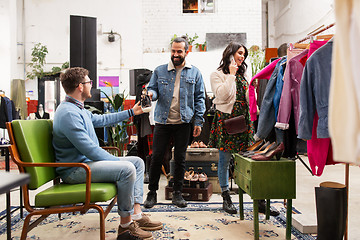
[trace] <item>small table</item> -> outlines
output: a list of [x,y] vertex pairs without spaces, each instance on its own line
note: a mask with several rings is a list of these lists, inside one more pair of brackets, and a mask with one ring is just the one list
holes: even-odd
[[[10,190],[6,192],[6,211],[7,231],[7,239],[11,239],[11,215],[10,196]],[[12,145],[8,144],[3,144],[5,145],[0,145],[0,149],[5,151],[5,171],[8,173],[10,170],[10,160],[9,147]],[[22,194],[21,185],[18,185],[15,187],[20,186],[20,207],[14,210],[15,211],[18,209],[20,209],[20,213],[21,217],[23,217],[23,213]],[[5,182],[1,184],[1,185],[5,184]],[[1,177],[0,179],[3,180]],[[14,187],[10,188],[11,189]]]
[[17,187],[22,186],[26,184],[30,181],[30,177],[28,174],[20,173],[0,172],[0,180],[1,178],[0,185],[0,194],[6,193],[7,197],[7,239],[10,240],[11,238],[11,221],[10,202],[10,190]]
[[6,193],[10,191],[12,189],[17,187],[22,186],[28,183],[30,179],[30,174],[20,173],[0,172],[0,180],[1,178],[0,185],[0,194]]
[[296,199],[296,180],[295,161],[285,159],[281,159],[278,161],[256,161],[242,156],[238,154],[235,154],[234,165],[235,163],[234,176],[235,183],[239,186],[239,199],[240,219],[244,220],[243,201],[243,193],[247,193],[253,200],[254,224],[254,239],[259,239],[258,200],[265,199],[267,200],[266,213],[266,219],[269,219],[270,205],[270,199],[287,199],[286,222],[286,239],[291,239],[292,204],[292,199]]

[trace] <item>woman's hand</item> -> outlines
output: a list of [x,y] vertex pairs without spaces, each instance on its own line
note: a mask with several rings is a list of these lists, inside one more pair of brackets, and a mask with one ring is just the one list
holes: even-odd
[[135,115],[138,115],[143,113],[143,111],[140,104],[140,101],[136,103],[133,108],[132,108]]
[[238,69],[238,67],[234,59],[232,59],[230,64],[229,67],[229,71],[231,75],[235,75]]

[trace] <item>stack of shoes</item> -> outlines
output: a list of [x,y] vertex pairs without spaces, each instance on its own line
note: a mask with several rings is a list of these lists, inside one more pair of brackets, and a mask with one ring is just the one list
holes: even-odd
[[[259,144],[256,145],[257,146],[250,150],[249,150],[242,155],[245,157],[251,157],[251,156],[264,150],[271,144],[268,140],[267,143],[265,140],[261,140]],[[256,144],[252,145],[254,146]],[[252,147],[251,145],[250,149]]]
[[207,145],[201,141],[193,141],[190,146],[190,148],[207,148]]
[[[198,167],[198,172],[194,172],[194,170],[190,170],[185,172],[184,177],[184,187],[197,188],[206,188],[208,184],[208,177],[206,173],[204,172],[202,172],[202,167]],[[193,169],[193,168],[194,167],[190,168]]]
[[204,188],[207,187],[208,183],[208,179],[207,175],[203,172],[199,174],[199,180],[198,178],[199,186],[200,188]]
[[273,142],[271,146],[265,151],[259,153],[252,156],[250,157],[254,160],[261,161],[267,161],[272,160],[274,156],[275,156],[277,160],[280,160],[285,148],[283,143],[278,144],[274,142]]
[[195,171],[191,170],[189,171],[185,171],[184,176],[184,187],[190,187],[191,183],[191,179],[193,178],[194,172]]

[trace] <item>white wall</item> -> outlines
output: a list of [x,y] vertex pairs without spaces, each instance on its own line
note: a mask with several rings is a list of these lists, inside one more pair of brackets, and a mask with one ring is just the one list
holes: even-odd
[[[40,42],[48,46],[49,53],[47,59],[46,71],[55,65],[59,66],[64,62],[69,60],[69,23],[70,15],[78,15],[96,17],[98,25],[98,76],[113,76],[119,75],[121,83],[120,91],[129,90],[129,69],[140,68],[147,68],[152,70],[157,66],[167,62],[170,58],[169,47],[170,39],[174,34],[181,35],[187,33],[192,36],[196,32],[199,36],[198,42],[204,41],[206,33],[222,32],[245,32],[247,36],[247,47],[255,44],[263,47],[268,42],[270,47],[277,47],[284,42],[294,42],[304,37],[309,32],[322,24],[327,25],[334,22],[333,5],[333,0],[301,0],[217,0],[215,7],[215,13],[199,14],[181,14],[182,0],[138,0],[134,1],[122,0],[107,0],[103,1],[95,0],[0,0],[8,7],[0,9],[2,22],[5,27],[1,28],[2,35],[0,47],[4,49],[0,58],[3,76],[8,75],[1,79],[25,78],[24,63],[29,63],[31,49],[35,43]],[[188,55],[188,60],[202,71],[208,92],[210,91],[208,75],[218,66],[221,56],[221,50],[203,53],[196,50]],[[111,30],[120,34],[112,44],[107,41],[107,34],[101,34]],[[269,38],[267,42],[263,34],[267,32],[264,28],[266,13],[264,9],[267,3],[268,14]],[[30,79],[27,83],[27,90],[36,90],[36,81]],[[9,32],[17,35],[17,40],[11,40],[6,37]],[[17,16],[17,24],[9,20],[11,16]],[[17,68],[9,66],[9,61],[16,62]],[[4,87],[9,88],[10,82],[5,82]],[[17,14],[12,9],[17,6]],[[21,11],[24,3],[24,15]],[[17,50],[14,46],[18,41]],[[37,99],[36,95],[31,97]]]
[[10,97],[10,85],[11,81],[14,77],[13,73],[15,72],[16,64],[16,57],[15,53],[16,45],[16,32],[12,31],[13,27],[16,26],[16,2],[11,0],[0,0],[0,21],[1,25],[0,30],[0,70],[1,74],[0,81],[0,89],[5,91],[6,96]]
[[[109,0],[105,1],[91,0],[25,0],[24,5],[25,12],[24,17],[24,26],[20,25],[21,30],[17,41],[25,45],[25,62],[29,64],[31,49],[35,43],[40,42],[47,46],[49,52],[46,58],[47,63],[44,70],[51,70],[52,66],[61,66],[64,62],[69,61],[69,47],[70,15],[88,16],[97,18],[97,29],[98,31],[97,46],[98,76],[116,76],[120,75],[120,79],[123,83],[123,89],[128,89],[128,69],[141,66],[142,52],[142,8],[141,1]],[[23,45],[18,45],[18,73],[22,74],[21,78],[25,78],[22,69],[24,65]],[[111,43],[107,40],[107,35],[102,32],[109,32],[112,30],[121,35],[121,42],[119,36],[116,34],[116,41]],[[27,88],[32,88],[36,90],[36,80],[27,80]],[[120,53],[123,58],[120,62]],[[18,12],[19,18],[21,17],[20,11]],[[120,43],[122,51],[120,52]]]
[[[270,44],[269,47],[278,47],[283,43],[294,43],[304,38],[311,32],[321,26],[327,26],[335,22],[334,7],[334,0],[315,0],[317,1],[309,0],[268,0],[268,8],[273,10],[269,14],[269,21],[270,29],[269,40]],[[335,27],[334,27],[320,34],[333,34],[335,31]]]
[[[170,59],[169,47],[170,39],[175,33],[181,35],[187,33],[192,36],[195,32],[199,35],[199,42],[204,41],[206,32],[246,32],[248,45],[256,44],[261,45],[261,0],[237,0],[217,1],[215,14],[181,14],[182,0],[160,0],[156,1],[148,0],[137,1],[117,0],[108,0],[104,1],[94,0],[25,0],[24,28],[19,23],[18,42],[25,44],[25,62],[29,63],[31,49],[35,43],[40,42],[48,47],[48,52],[46,70],[50,70],[52,66],[61,64],[69,59],[69,23],[70,15],[78,15],[96,17],[98,25],[98,76],[107,76],[120,75],[121,86],[120,91],[129,90],[129,69],[146,68],[153,70],[157,66],[166,62]],[[208,52],[206,53],[193,53],[189,54],[189,60],[203,71],[204,78],[208,76],[210,71],[215,70],[220,60],[221,54]],[[24,78],[24,53],[23,45],[19,45],[17,53],[18,57],[18,64],[17,73],[19,78]],[[107,34],[101,34],[113,30],[121,35],[121,41],[117,35],[114,43],[107,42]],[[36,81],[29,80],[26,87],[36,92]],[[19,9],[17,17],[21,18],[21,13]],[[20,6],[23,0],[17,0]],[[30,98],[37,98],[36,94]]]

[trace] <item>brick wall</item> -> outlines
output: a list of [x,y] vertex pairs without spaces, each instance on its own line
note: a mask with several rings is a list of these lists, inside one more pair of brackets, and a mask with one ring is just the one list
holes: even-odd
[[181,35],[187,33],[192,36],[196,33],[199,35],[197,42],[204,42],[206,33],[236,33],[245,32],[247,35],[247,43],[248,47],[254,44],[261,45],[261,0],[216,0],[215,5],[215,13],[197,14],[182,14],[182,0],[159,0],[155,1],[149,0],[143,0],[143,49],[145,53],[168,51],[171,38],[174,34]]

